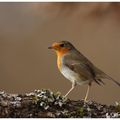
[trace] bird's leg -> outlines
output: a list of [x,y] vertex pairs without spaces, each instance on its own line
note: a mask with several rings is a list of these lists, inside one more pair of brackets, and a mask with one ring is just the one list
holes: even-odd
[[91,84],[92,83],[88,84],[88,86],[85,98],[84,97],[84,102],[86,102],[88,97],[89,92],[90,90]]
[[65,97],[68,96],[69,93],[75,88],[76,84],[76,82],[72,82],[72,86],[70,90],[66,93]]

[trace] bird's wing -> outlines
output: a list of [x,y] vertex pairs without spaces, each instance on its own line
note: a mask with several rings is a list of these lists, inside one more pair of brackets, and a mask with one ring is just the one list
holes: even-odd
[[90,64],[85,64],[85,63],[78,60],[73,59],[75,60],[72,59],[70,60],[71,59],[66,60],[68,59],[64,60],[65,61],[65,65],[71,69],[73,71],[80,75],[81,79],[84,80],[88,80],[93,79],[95,75],[93,69],[88,65]]
[[105,84],[99,77],[97,80],[96,75],[96,70],[94,69],[94,65],[85,58],[83,56],[81,60],[80,58],[82,57],[77,58],[77,57],[66,56],[65,58],[64,56],[64,61],[65,65],[71,69],[73,71],[79,74],[82,80],[93,80],[99,85]]

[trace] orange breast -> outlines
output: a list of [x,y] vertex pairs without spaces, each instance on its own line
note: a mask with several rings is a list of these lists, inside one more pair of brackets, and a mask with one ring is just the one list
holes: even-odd
[[63,49],[62,49],[58,51],[56,51],[57,53],[57,65],[60,71],[62,64],[62,59],[63,55],[64,55],[70,50],[65,48]]
[[62,63],[61,58],[60,56],[57,56],[57,65],[60,71]]

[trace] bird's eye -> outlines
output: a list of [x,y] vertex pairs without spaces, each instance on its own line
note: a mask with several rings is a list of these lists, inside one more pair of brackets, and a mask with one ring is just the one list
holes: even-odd
[[64,47],[64,44],[60,44],[60,47]]

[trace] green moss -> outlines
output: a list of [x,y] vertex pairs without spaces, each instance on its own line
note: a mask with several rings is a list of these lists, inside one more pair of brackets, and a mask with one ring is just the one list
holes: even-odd
[[116,102],[116,112],[120,112],[120,102]]
[[85,109],[83,107],[79,107],[77,110],[77,112],[78,116],[83,117],[85,114]]
[[39,100],[38,96],[32,96],[32,102],[36,104],[37,104],[37,103]]

